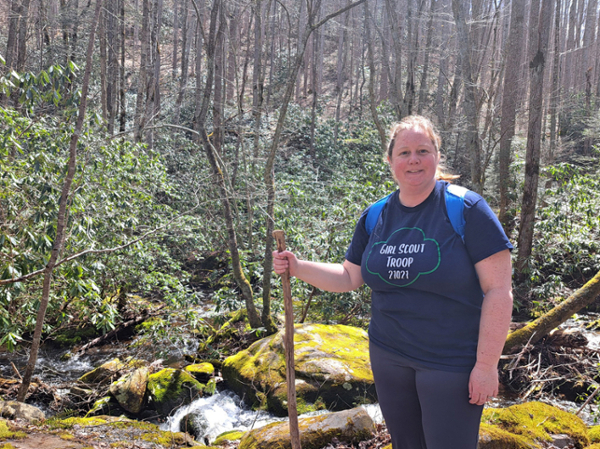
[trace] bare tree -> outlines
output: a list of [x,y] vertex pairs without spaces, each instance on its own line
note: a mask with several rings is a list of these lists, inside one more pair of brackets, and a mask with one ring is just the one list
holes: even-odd
[[94,17],[90,31],[84,76],[82,81],[81,98],[76,125],[70,141],[68,166],[64,182],[62,187],[58,213],[56,220],[56,231],[50,257],[44,271],[43,289],[37,314],[35,328],[29,358],[17,396],[18,401],[23,402],[27,394],[35,368],[40,345],[46,311],[48,306],[54,269],[64,245],[66,235],[67,213],[72,182],[75,174],[77,162],[77,146],[83,127],[87,104],[87,97],[92,66],[92,58],[94,47],[95,31],[99,18],[102,2],[98,0],[96,4]]
[[464,96],[463,105],[467,121],[465,137],[468,154],[470,155],[471,175],[471,182],[474,190],[481,193],[483,189],[483,177],[481,147],[478,128],[479,121],[476,97],[476,92],[475,79],[471,63],[471,53],[472,49],[470,33],[467,27],[464,5],[460,0],[452,0],[452,4],[457,30],[457,36],[458,40],[465,94]]
[[[525,176],[518,240],[518,251],[516,265],[516,279],[519,283],[524,281],[527,275],[529,258],[531,254],[532,248],[540,164],[541,133],[544,74],[546,62],[550,28],[552,17],[554,0],[542,0],[540,18],[537,27],[538,32],[532,46],[537,49],[532,59],[529,63],[530,71],[530,91]],[[536,1],[532,1],[532,7],[537,7]]]
[[500,201],[499,220],[506,229],[508,225],[509,217],[507,213],[510,203],[509,196],[511,184],[509,171],[512,157],[511,145],[515,132],[516,111],[518,90],[513,87],[520,83],[520,69],[522,58],[523,25],[525,14],[525,0],[512,0],[511,5],[510,28],[508,42],[505,52],[505,63],[500,130],[499,171],[499,185]]

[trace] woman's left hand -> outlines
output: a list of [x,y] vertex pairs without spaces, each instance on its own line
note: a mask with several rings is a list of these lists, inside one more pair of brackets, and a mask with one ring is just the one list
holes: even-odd
[[494,398],[498,393],[498,370],[496,366],[482,364],[477,362],[470,374],[469,387],[469,402],[472,404],[483,405],[490,399]]

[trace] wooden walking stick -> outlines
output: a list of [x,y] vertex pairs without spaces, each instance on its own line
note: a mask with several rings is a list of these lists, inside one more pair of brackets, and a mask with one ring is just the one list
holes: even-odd
[[[281,275],[284,298],[285,324],[285,334],[284,341],[285,351],[288,406],[289,425],[292,449],[301,449],[298,421],[295,384],[294,345],[294,320],[289,271],[288,269]],[[277,243],[277,248],[278,252],[285,251],[286,247],[285,240],[285,233],[281,230],[274,230],[273,235]]]

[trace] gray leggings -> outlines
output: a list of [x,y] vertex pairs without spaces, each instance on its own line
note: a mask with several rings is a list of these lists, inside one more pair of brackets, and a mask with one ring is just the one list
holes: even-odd
[[392,439],[393,449],[477,449],[479,428],[483,406],[469,404],[468,385],[470,373],[447,372],[427,368],[389,352],[371,343],[370,348],[371,363],[379,402],[385,422]]

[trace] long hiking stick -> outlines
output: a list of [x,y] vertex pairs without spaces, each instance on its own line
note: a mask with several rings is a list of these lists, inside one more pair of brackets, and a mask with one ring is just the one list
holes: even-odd
[[[289,271],[288,269],[281,275],[284,298],[285,324],[285,333],[284,340],[286,367],[286,379],[287,385],[288,407],[289,425],[292,449],[301,449],[298,421],[295,384],[294,345],[294,320]],[[274,230],[273,235],[277,243],[277,248],[278,252],[285,251],[286,247],[285,240],[285,233],[281,230]]]

